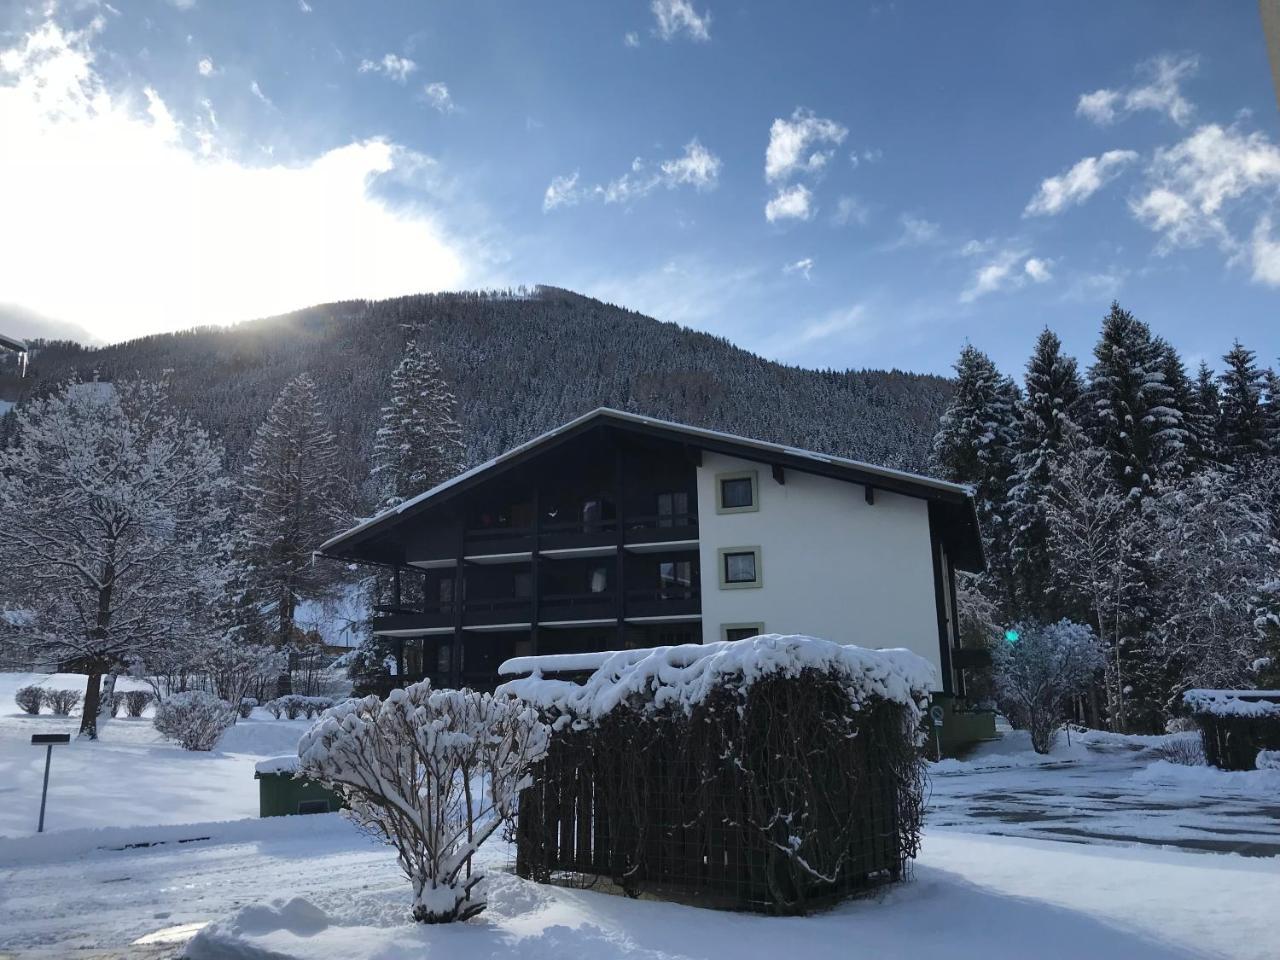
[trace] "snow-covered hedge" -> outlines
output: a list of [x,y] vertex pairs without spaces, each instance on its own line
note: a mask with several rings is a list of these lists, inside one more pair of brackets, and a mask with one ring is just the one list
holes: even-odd
[[250,697],[242,697],[239,702],[238,711],[240,718],[245,719],[249,718],[254,708],[258,706],[258,702],[256,698]]
[[[499,672],[511,673],[514,664],[533,671],[530,676],[505,682],[495,692],[513,695],[545,711],[558,715],[560,723],[597,721],[628,701],[640,702],[647,712],[676,708],[687,715],[713,691],[731,688],[744,693],[760,679],[774,676],[795,677],[808,669],[838,677],[855,705],[875,700],[895,702],[907,708],[913,722],[917,721],[935,681],[933,668],[926,660],[905,649],[870,650],[802,635],[768,635],[732,642],[694,644],[602,654],[524,658],[504,664]],[[585,684],[546,678],[542,674],[583,669],[590,662],[597,667]]]
[[295,694],[289,694],[267,702],[263,706],[274,718],[279,719],[283,716],[289,719],[297,719],[302,716],[311,719],[333,706],[335,702],[333,698],[320,696],[306,696]]
[[1220,717],[1280,718],[1280,690],[1229,690],[1191,689],[1183,694],[1184,703],[1193,714],[1208,714]]
[[40,713],[41,706],[44,702],[46,691],[42,687],[31,685],[19,688],[15,694],[15,703],[27,714],[36,715]]
[[214,747],[223,733],[233,723],[234,711],[230,704],[204,691],[189,691],[171,695],[157,705],[155,718],[155,729],[163,735],[180,743],[185,749],[195,751],[208,751]]
[[1264,749],[1259,751],[1256,757],[1255,765],[1258,770],[1271,770],[1280,771],[1280,750],[1268,750]]
[[127,715],[132,718],[139,718],[154,699],[154,695],[150,691],[140,690],[124,691],[123,700]]
[[1228,770],[1246,770],[1255,769],[1259,751],[1280,750],[1280,690],[1224,690],[1192,689],[1184,693],[1184,702],[1201,728],[1206,758],[1209,764]]
[[425,681],[392,691],[384,701],[374,696],[344,701],[327,712],[299,741],[299,776],[322,783],[345,797],[354,820],[381,833],[397,849],[400,866],[413,885],[413,919],[430,923],[467,919],[484,909],[483,873],[471,865],[471,856],[498,827],[514,815],[518,794],[529,782],[529,766],[546,753],[549,733],[532,708],[514,699],[467,690],[435,690]]

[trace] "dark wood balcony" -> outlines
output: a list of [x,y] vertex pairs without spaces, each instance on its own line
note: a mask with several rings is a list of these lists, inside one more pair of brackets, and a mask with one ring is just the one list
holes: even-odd
[[699,592],[697,588],[668,586],[668,587],[628,590],[626,597],[626,617],[631,618],[695,616],[701,613]]
[[454,624],[453,604],[437,604],[422,608],[416,608],[388,606],[377,606],[374,611],[379,615],[372,620],[372,628],[375,633],[382,633],[406,631],[437,630],[444,628],[452,628]]
[[464,604],[463,623],[464,627],[479,627],[506,624],[531,624],[533,606],[530,598],[509,597],[469,600]]
[[539,542],[540,550],[566,550],[617,545],[617,522],[614,518],[594,521],[548,521],[543,523],[540,531]]
[[539,610],[539,619],[541,623],[563,621],[586,621],[616,618],[615,595],[611,592],[590,592],[585,593],[547,594],[540,599]]
[[466,530],[464,556],[477,556],[528,553],[533,549],[533,529],[522,527],[490,527]]
[[626,520],[625,544],[639,544],[695,541],[699,538],[697,513],[669,513],[660,514],[628,516]]

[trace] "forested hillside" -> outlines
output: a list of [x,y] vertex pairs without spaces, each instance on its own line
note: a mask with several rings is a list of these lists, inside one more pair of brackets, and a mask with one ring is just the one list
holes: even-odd
[[171,369],[176,400],[223,442],[232,468],[241,462],[255,430],[282,386],[304,370],[315,379],[342,447],[342,469],[357,485],[365,479],[379,409],[388,399],[390,378],[411,328],[436,355],[457,396],[469,463],[476,463],[597,406],[606,405],[908,469],[924,469],[929,442],[951,392],[950,382],[941,377],[882,371],[813,371],[771,363],[720,339],[556,288],[540,288],[525,295],[463,293],[413,296],[378,302],[357,301],[315,306],[283,316],[150,337],[93,350],[60,341],[37,349],[24,390],[38,392],[76,372],[83,378],[155,377]]

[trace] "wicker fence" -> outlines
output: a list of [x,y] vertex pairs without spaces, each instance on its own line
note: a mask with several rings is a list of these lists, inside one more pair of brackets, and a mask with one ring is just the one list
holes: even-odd
[[776,913],[798,913],[903,875],[918,848],[922,801],[922,771],[905,707],[883,700],[854,709],[844,688],[830,676],[810,671],[793,678],[775,677],[757,683],[746,693],[720,690],[690,714],[618,709],[596,724],[565,725],[553,738],[551,750],[536,772],[534,784],[522,795],[517,830],[517,872],[528,878],[584,883],[605,877],[630,895],[648,894],[708,906]]

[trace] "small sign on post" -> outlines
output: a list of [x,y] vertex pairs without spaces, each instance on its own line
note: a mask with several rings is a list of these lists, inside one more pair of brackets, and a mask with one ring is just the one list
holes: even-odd
[[46,758],[38,827],[37,833],[43,832],[52,750],[53,744],[65,744],[70,742],[70,734],[36,734],[32,736],[31,741],[32,745],[47,745]]
[[935,735],[935,743],[938,759],[942,759],[940,743],[940,730],[943,725],[945,711],[941,705],[935,704],[930,709],[930,715]]

